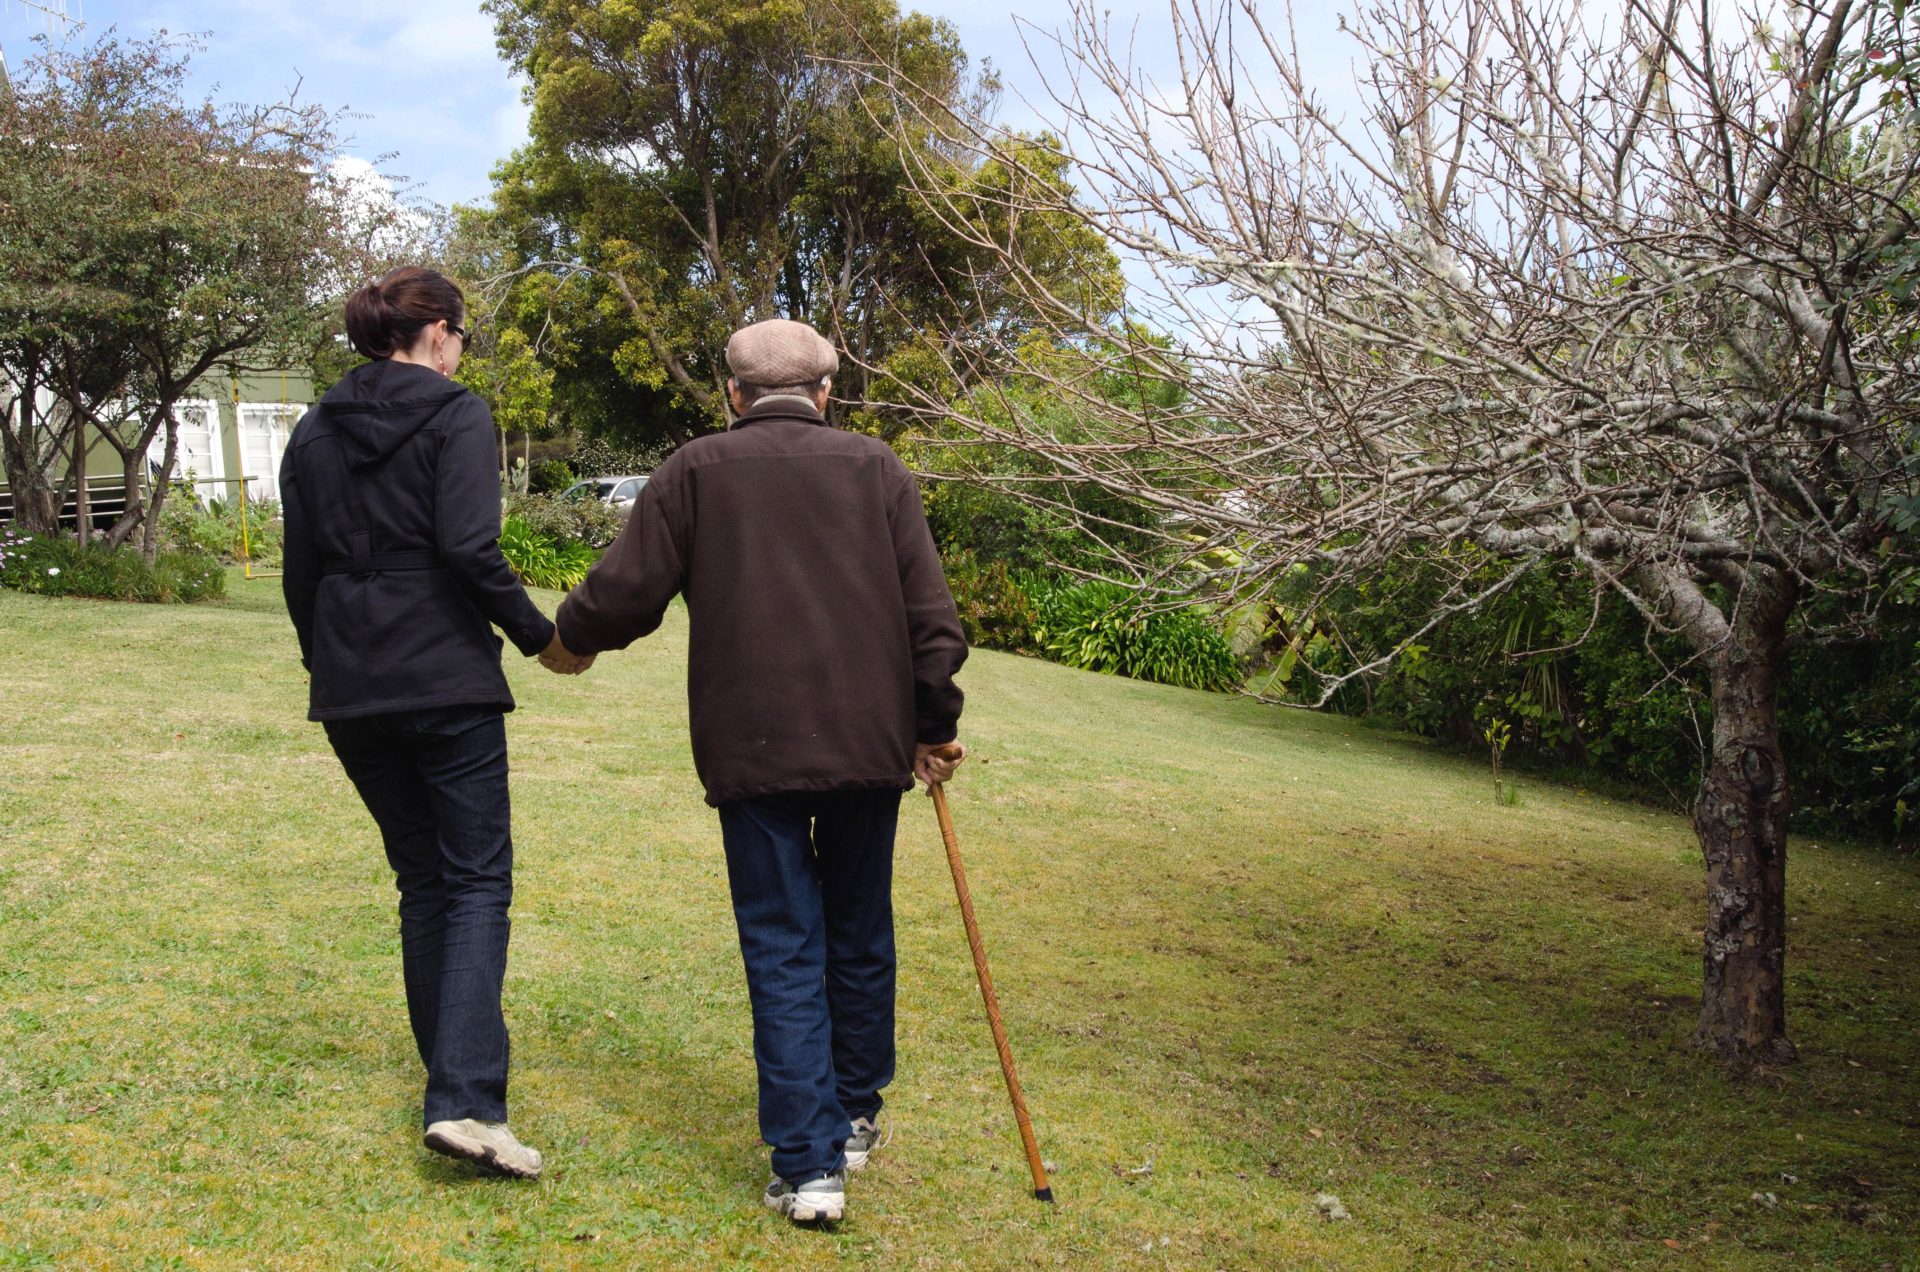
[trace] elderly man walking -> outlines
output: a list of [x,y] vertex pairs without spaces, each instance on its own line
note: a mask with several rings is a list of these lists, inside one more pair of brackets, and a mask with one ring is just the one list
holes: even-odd
[[891,902],[892,854],[900,797],[914,780],[945,781],[955,766],[931,752],[955,740],[963,698],[953,679],[968,653],[913,477],[885,443],[829,426],[824,413],[838,358],[831,344],[805,323],[773,319],[738,330],[728,342],[729,394],[738,417],[729,433],[693,440],[657,467],[615,545],[557,611],[558,638],[582,661],[654,631],[675,594],[685,595],[690,616],[689,697],[694,765],[719,816],[753,1017],[761,1135],[773,1150],[765,1203],[797,1222],[844,1217],[846,1170],[860,1168],[877,1145],[875,1121],[894,1070],[895,952]]

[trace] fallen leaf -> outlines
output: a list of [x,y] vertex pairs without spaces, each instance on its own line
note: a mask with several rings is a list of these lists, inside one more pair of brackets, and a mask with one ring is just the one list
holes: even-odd
[[1683,1244],[1679,1240],[1671,1238],[1665,1238],[1662,1243],[1667,1247],[1676,1250],[1683,1249]]

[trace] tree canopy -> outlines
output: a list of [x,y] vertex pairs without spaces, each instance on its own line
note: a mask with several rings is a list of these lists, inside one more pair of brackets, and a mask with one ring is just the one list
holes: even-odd
[[[327,282],[341,271],[340,203],[325,171],[334,143],[330,115],[298,100],[223,107],[185,95],[191,42],[166,35],[130,42],[110,33],[82,50],[46,44],[0,101],[0,376],[15,390],[44,386],[61,401],[60,421],[37,420],[31,392],[18,393],[21,408],[7,430],[8,477],[32,517],[50,517],[47,428],[110,445],[122,459],[128,504],[108,538],[120,544],[144,526],[148,550],[176,457],[174,407],[194,383],[216,369],[245,370],[259,357],[280,364],[306,341]],[[147,488],[142,472],[156,436],[165,445],[160,477]]]
[[[992,76],[974,77],[952,27],[879,0],[840,4],[739,0],[601,5],[584,0],[490,0],[504,52],[533,85],[532,143],[496,169],[495,219],[511,249],[506,272],[559,274],[563,282],[532,284],[503,305],[553,361],[574,369],[555,401],[589,431],[632,428],[618,413],[645,413],[644,431],[682,436],[724,423],[724,341],[741,324],[778,315],[809,320],[849,353],[837,396],[856,405],[869,400],[870,371],[918,338],[965,339],[971,323],[1019,323],[999,253],[979,250],[914,195],[899,138],[954,185],[1006,184],[1014,170],[973,163],[963,152],[937,153],[935,134],[901,111],[889,83],[910,82],[920,108],[933,113],[985,105]],[[1118,301],[1118,274],[1107,246],[1072,218],[1037,216],[1017,227],[1003,206],[987,235],[1041,275],[1070,281],[1109,309]],[[1044,179],[1064,186],[1065,165],[1054,164]]]

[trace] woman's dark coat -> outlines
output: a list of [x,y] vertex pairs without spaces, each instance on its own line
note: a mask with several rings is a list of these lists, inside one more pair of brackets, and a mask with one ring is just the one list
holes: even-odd
[[488,406],[473,393],[425,366],[381,360],[355,367],[304,416],[292,435],[279,476],[285,526],[285,595],[311,681],[310,720],[328,720],[463,704],[514,707],[501,667],[496,624],[525,655],[538,654],[551,640],[554,625],[534,605],[498,549],[501,517],[495,429]]

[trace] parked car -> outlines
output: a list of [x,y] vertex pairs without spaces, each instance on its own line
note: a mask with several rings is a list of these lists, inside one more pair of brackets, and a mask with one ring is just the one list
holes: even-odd
[[589,498],[607,504],[622,516],[629,515],[642,487],[649,481],[647,475],[624,475],[590,478],[577,482],[562,492],[562,498]]

